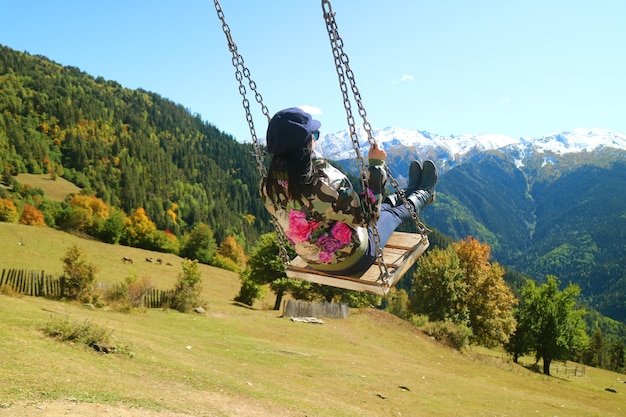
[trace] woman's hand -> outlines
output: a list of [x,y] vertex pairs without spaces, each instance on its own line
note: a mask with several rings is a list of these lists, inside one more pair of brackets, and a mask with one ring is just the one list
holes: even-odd
[[378,147],[378,144],[373,144],[370,148],[368,158],[371,159],[386,160],[387,154],[386,156],[386,152]]

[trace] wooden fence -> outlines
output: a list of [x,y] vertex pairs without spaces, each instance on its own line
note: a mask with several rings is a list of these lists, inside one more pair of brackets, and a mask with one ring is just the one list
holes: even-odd
[[283,317],[291,317],[300,318],[304,317],[327,318],[347,318],[349,309],[347,304],[340,304],[324,302],[319,303],[315,303],[298,300],[288,300],[285,305],[283,311]]
[[46,275],[44,271],[40,271],[11,269],[7,270],[3,269],[0,278],[0,287],[6,287],[18,293],[33,296],[43,296],[53,298],[60,298],[63,293],[64,281],[62,278],[54,278],[51,274]]
[[578,376],[585,376],[585,366],[577,364],[575,367],[569,366],[566,364],[562,366],[557,365],[553,367],[556,373],[559,374],[563,373],[566,376],[571,376],[569,375]]
[[[66,295],[65,290],[65,281],[63,277],[54,277],[44,271],[39,271],[15,269],[3,269],[0,278],[0,288],[5,287],[15,292],[25,295],[60,299]],[[145,295],[143,301],[143,306],[147,308],[159,308],[170,305],[172,298],[173,290],[164,290],[152,288]],[[104,283],[96,283],[95,287],[104,292],[111,289],[112,285]]]

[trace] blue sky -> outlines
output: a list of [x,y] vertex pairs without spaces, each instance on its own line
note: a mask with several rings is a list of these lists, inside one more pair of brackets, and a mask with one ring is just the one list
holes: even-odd
[[[392,127],[423,130],[443,135],[495,133],[517,138],[523,136],[538,137],[575,128],[604,128],[626,135],[626,0],[526,0],[522,1],[402,0],[335,0],[331,3],[370,124],[375,128]],[[16,50],[45,56],[58,63],[77,67],[89,74],[116,81],[126,87],[147,89],[182,105],[240,141],[249,141],[250,136],[226,42],[212,1],[114,0],[0,0],[0,43]],[[322,130],[329,133],[345,130],[347,123],[319,0],[220,0],[235,42],[271,113],[290,106],[309,106],[323,124]],[[254,105],[257,135],[263,137],[267,122]]]

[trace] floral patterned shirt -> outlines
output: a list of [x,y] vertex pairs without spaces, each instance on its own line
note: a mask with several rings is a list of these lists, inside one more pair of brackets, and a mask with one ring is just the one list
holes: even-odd
[[[356,263],[367,250],[368,236],[365,226],[371,221],[376,221],[380,212],[383,191],[386,180],[384,161],[372,159],[368,168],[370,189],[359,195],[345,175],[322,159],[314,159],[313,165],[317,175],[311,186],[311,192],[301,200],[293,200],[287,197],[287,180],[279,181],[285,191],[268,197],[265,186],[265,178],[260,185],[261,196],[268,211],[274,217],[298,255],[314,268],[327,271],[341,271]],[[372,211],[367,210],[366,197],[371,204]]]

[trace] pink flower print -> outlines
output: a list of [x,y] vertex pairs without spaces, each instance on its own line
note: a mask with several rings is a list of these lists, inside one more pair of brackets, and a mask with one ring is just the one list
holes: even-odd
[[319,260],[324,263],[330,263],[332,260],[334,256],[334,253],[330,252],[320,252],[319,256]]
[[290,210],[289,217],[289,229],[287,232],[287,236],[292,242],[296,243],[300,243],[306,241],[310,237],[312,232],[318,228],[318,222],[308,222],[306,219],[306,214],[303,212],[295,210]]
[[337,221],[333,226],[331,230],[332,235],[345,245],[351,243],[352,231],[345,223]]
[[345,245],[341,241],[334,237],[327,234],[324,234],[318,239],[317,244],[321,249],[319,257],[321,262],[328,263],[333,259],[335,251],[340,249]]

